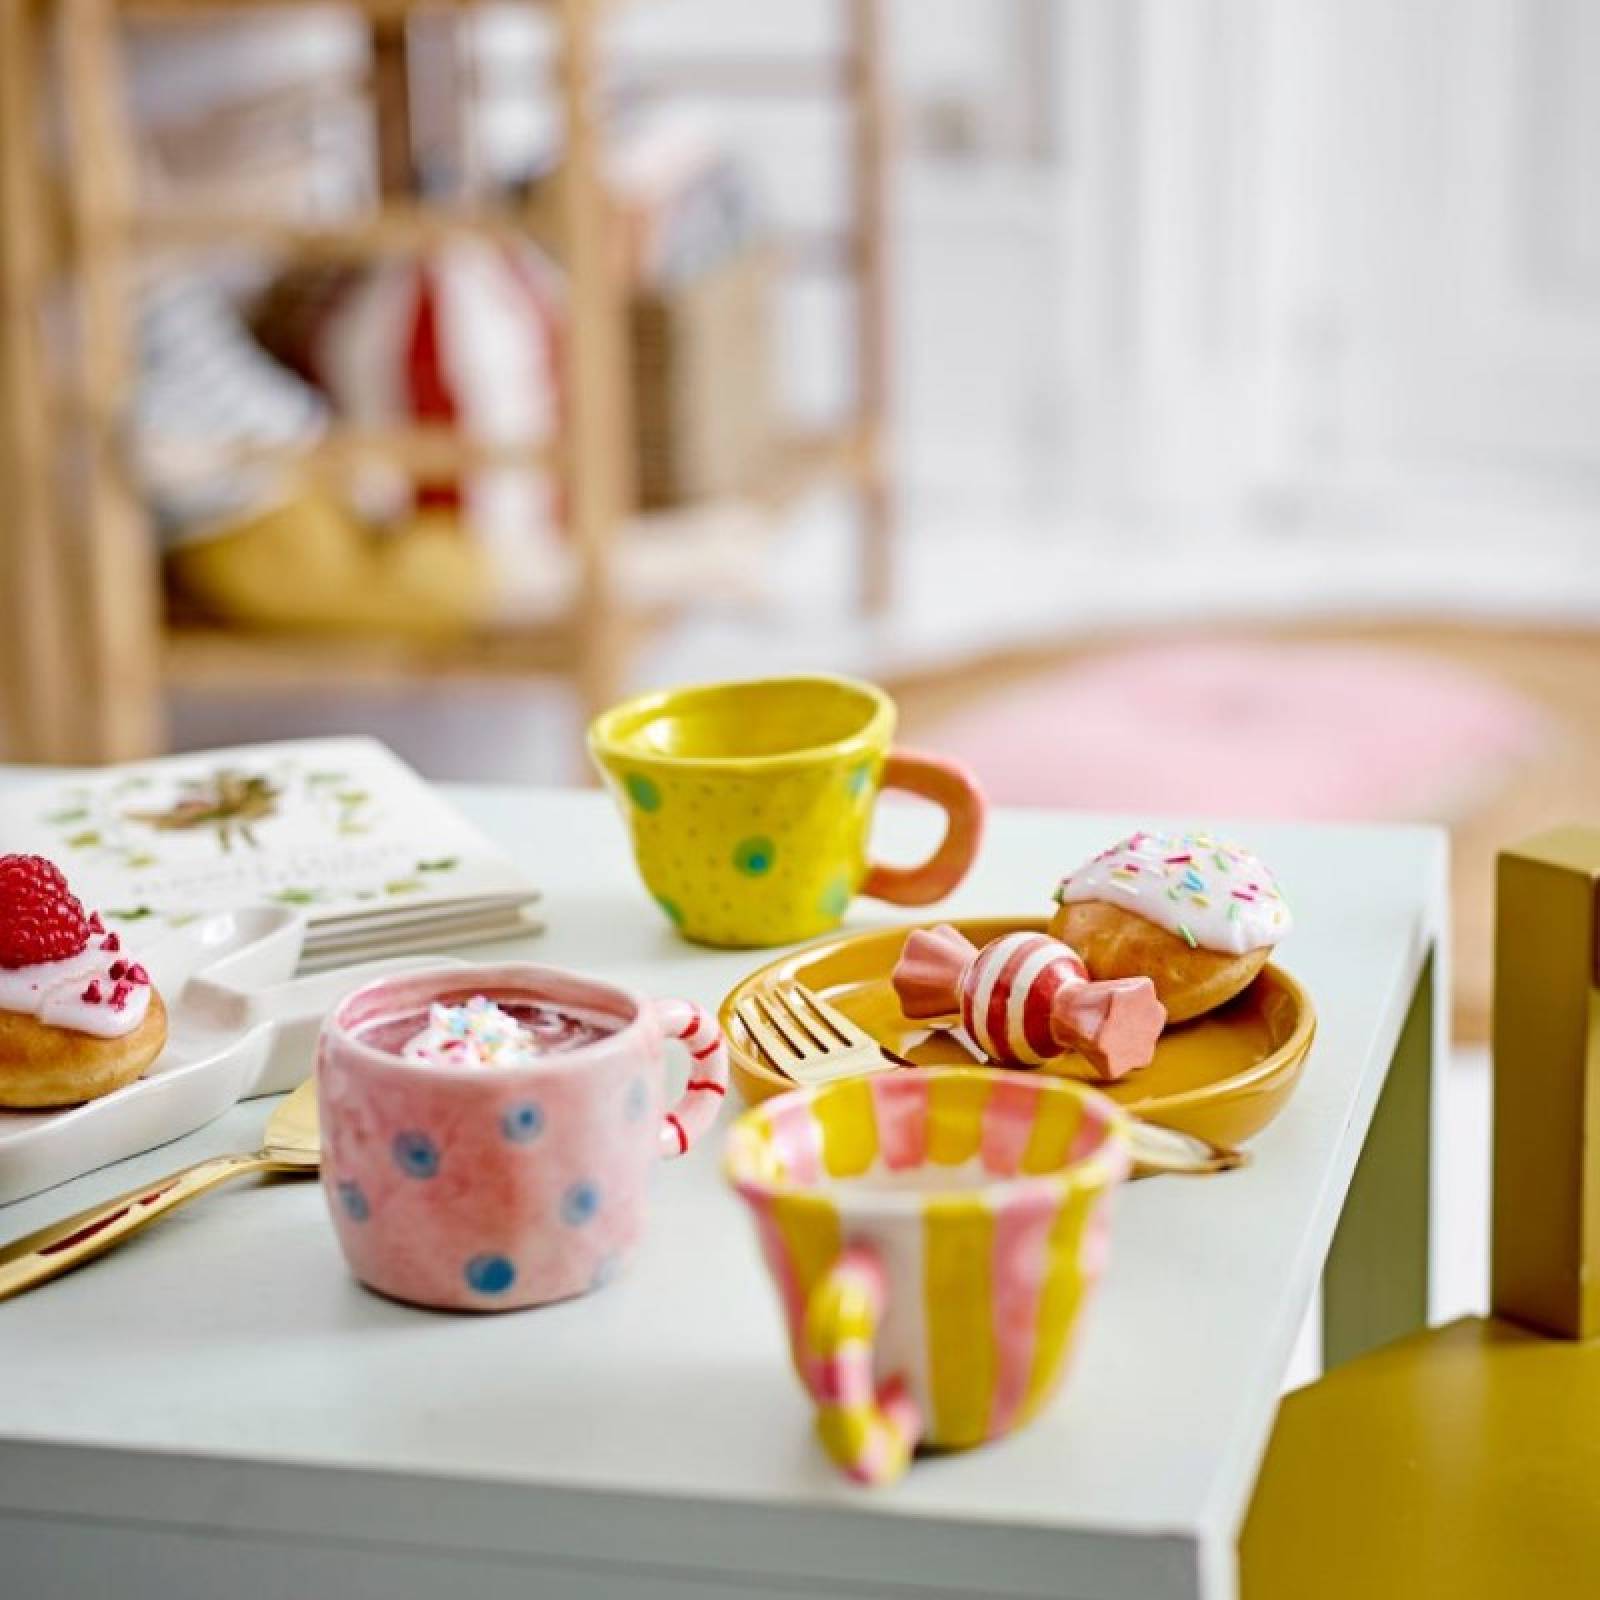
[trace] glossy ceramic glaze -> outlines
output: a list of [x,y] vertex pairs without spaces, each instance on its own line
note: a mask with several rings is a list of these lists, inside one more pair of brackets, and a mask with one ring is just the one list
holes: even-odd
[[1084,1302],[1107,1259],[1110,1193],[1129,1170],[1125,1116],[1106,1098],[1067,1080],[970,1068],[934,1068],[844,1081],[775,1098],[741,1116],[728,1140],[727,1175],[754,1215],[763,1254],[780,1295],[794,1364],[818,1408],[818,1431],[833,1460],[861,1482],[886,1482],[901,1474],[917,1447],[964,1448],[1003,1435],[1032,1418],[1055,1391]]
[[[339,1003],[318,1041],[317,1080],[323,1143],[322,1183],[341,1247],[356,1277],[385,1295],[426,1305],[467,1310],[508,1309],[560,1299],[600,1286],[620,1268],[644,1232],[650,1176],[659,1157],[680,1155],[715,1118],[726,1086],[727,1054],[715,1020],[689,1002],[648,1000],[574,973],[524,963],[439,970],[370,984]],[[441,1067],[406,1060],[365,1043],[361,1036],[395,1017],[423,1013],[431,1002],[460,1003],[476,993],[505,1003],[556,1006],[611,1020],[614,1032],[519,1066]],[[681,1040],[691,1059],[688,1089],[675,1107],[666,1110],[664,1059],[668,1038]]]
[[0,1206],[172,1140],[218,1117],[240,1099],[290,1090],[304,1080],[322,1018],[338,997],[370,976],[424,966],[416,958],[395,958],[361,964],[338,975],[290,978],[300,960],[306,925],[305,913],[290,907],[260,905],[205,914],[150,938],[143,956],[169,1012],[168,1042],[145,1076],[92,1102],[62,1109],[0,1112]]
[[[1099,1089],[1135,1116],[1226,1145],[1236,1145],[1256,1134],[1280,1112],[1300,1077],[1315,1029],[1314,1009],[1306,990],[1285,970],[1269,964],[1242,995],[1214,1013],[1164,1031],[1151,1064]],[[833,1003],[898,1056],[921,1066],[972,1064],[974,1058],[954,1034],[905,1019],[889,978],[909,930],[902,927],[841,936],[786,955],[749,975],[724,1001],[720,1012],[729,1038],[734,1078],[746,1100],[759,1101],[793,1086],[770,1066],[732,1012],[741,997],[774,983],[798,980]],[[1042,919],[961,919],[952,924],[979,947],[1009,932],[1044,930]],[[1094,1080],[1091,1068],[1072,1055],[1038,1069],[1045,1074]]]
[[[641,697],[602,714],[590,728],[589,748],[628,825],[640,874],[663,911],[688,938],[719,946],[761,946],[807,939],[835,926],[858,891],[907,904],[926,904],[949,892],[968,870],[980,843],[984,804],[971,776],[950,762],[890,749],[896,719],[893,701],[874,686],[830,677],[803,677],[674,689]],[[930,861],[905,869],[874,866],[867,859],[868,832],[877,795],[884,786],[908,788],[946,809],[949,821],[944,841]]]

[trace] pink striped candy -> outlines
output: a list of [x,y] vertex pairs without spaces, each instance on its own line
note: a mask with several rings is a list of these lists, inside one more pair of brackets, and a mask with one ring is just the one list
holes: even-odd
[[1092,983],[1083,959],[1069,946],[1042,933],[1016,931],[979,950],[953,926],[913,930],[894,969],[893,983],[906,1016],[917,1020],[959,1016],[962,1027],[985,1056],[1003,1066],[1036,1066],[1075,1049],[1104,1079],[1114,1079],[1148,1064],[1167,1016],[1150,979],[1142,977]]

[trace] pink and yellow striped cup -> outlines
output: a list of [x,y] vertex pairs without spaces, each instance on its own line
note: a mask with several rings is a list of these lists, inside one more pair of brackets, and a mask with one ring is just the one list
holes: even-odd
[[1131,1168],[1129,1119],[1114,1103],[1075,1081],[979,1068],[910,1069],[790,1092],[744,1113],[730,1133],[726,1175],[755,1214],[762,1250],[783,1302],[794,1365],[816,1404],[821,1440],[835,1462],[860,1482],[885,1483],[899,1477],[917,1447],[964,1448],[1004,1435],[1034,1417],[1056,1388],[1081,1308],[1108,1255],[1108,1198]]

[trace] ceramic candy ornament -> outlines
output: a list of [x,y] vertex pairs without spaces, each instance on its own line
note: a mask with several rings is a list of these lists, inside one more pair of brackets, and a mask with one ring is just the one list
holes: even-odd
[[1226,1003],[1253,981],[1293,923],[1273,873],[1254,854],[1201,833],[1180,834],[1139,831],[1091,859],[1059,883],[1050,932],[1079,950],[1097,980],[1148,975],[1172,1022],[1185,1021]]
[[1004,936],[980,950],[952,926],[913,930],[893,971],[892,982],[906,1016],[915,1019],[959,1016],[967,1033],[990,1059],[1004,1066],[1034,1066],[1074,1050],[1106,1081],[1149,1064],[1167,1015],[1149,978],[1139,976],[1092,983],[1085,963],[1073,948],[1042,933],[1018,932]]

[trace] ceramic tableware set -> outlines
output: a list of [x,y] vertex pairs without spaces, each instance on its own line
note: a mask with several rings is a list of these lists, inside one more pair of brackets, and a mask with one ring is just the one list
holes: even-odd
[[[812,1400],[824,1449],[855,1480],[891,1482],[921,1448],[959,1449],[1004,1435],[1037,1414],[1060,1379],[1084,1305],[1108,1258],[1112,1194],[1133,1171],[1216,1172],[1239,1161],[1228,1149],[1273,1116],[1294,1085],[1311,1039],[1311,1003],[1289,975],[1268,965],[1229,1003],[1152,1041],[1174,999],[1144,976],[1090,971],[1035,918],[836,933],[858,894],[909,907],[941,900],[965,877],[981,847],[985,801],[958,764],[894,746],[894,702],[872,685],[810,676],[646,694],[598,717],[589,748],[623,818],[645,888],[684,939],[718,947],[794,946],[737,985],[716,1017],[687,1001],[643,996],[598,977],[528,963],[411,965],[326,994],[314,1072],[322,1186],[342,1252],[359,1281],[396,1301],[478,1313],[532,1306],[597,1290],[623,1267],[644,1233],[652,1167],[685,1154],[712,1128],[731,1080],[750,1104],[728,1133],[725,1176],[752,1216],[798,1376]],[[1152,915],[1185,935],[1212,927],[1260,920],[1267,896],[1225,846],[1137,835],[1122,857],[1105,852],[1097,879],[1168,896]],[[104,1247],[225,1174],[183,1178],[86,1213],[0,1251],[0,1298]],[[944,811],[943,838],[928,860],[906,868],[873,862],[868,839],[879,794],[897,788]],[[305,1094],[286,1103],[280,1169],[309,1167]],[[929,1024],[922,999],[945,958],[957,1017]],[[669,1101],[668,1060],[681,1054],[687,1087]],[[1064,881],[1060,917],[1078,892]]]

